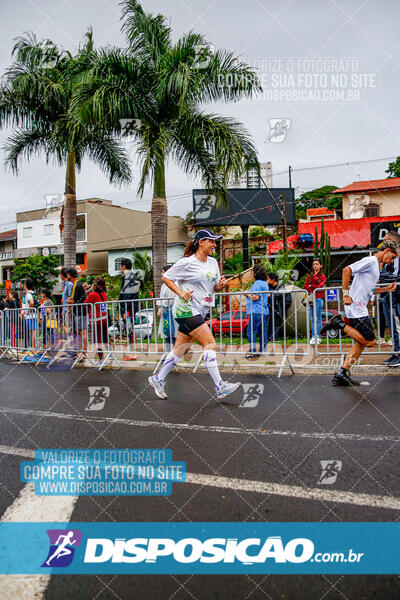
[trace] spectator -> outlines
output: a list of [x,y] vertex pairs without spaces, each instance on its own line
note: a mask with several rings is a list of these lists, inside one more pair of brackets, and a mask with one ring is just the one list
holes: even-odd
[[[78,279],[78,274],[75,268],[69,268],[67,271],[68,280],[72,283],[72,289],[71,294],[67,301],[68,305],[75,305],[72,309],[72,325],[73,333],[77,334],[78,350],[85,352],[87,351],[87,333],[88,325],[87,306],[84,305],[86,298],[86,293],[82,284]],[[84,358],[81,359],[83,362]]]
[[[103,277],[97,277],[92,284],[92,291],[90,291],[85,301],[85,303],[89,304],[89,315],[92,319],[95,326],[98,356],[101,362],[103,358],[103,345],[108,346],[108,326],[107,303],[106,283]],[[94,314],[92,314],[92,304],[95,308]]]
[[[318,258],[314,258],[312,265],[312,273],[307,276],[304,286],[304,288],[308,293],[312,338],[311,336],[310,344],[318,344],[321,342],[320,333],[322,326],[322,314],[324,293],[322,290],[315,293],[312,293],[319,288],[324,287],[326,282],[326,277],[322,271],[322,263]],[[315,329],[315,318],[316,320],[316,332]]]
[[13,291],[10,289],[8,289],[7,292],[5,304],[6,304],[6,308],[11,309],[18,309],[21,307],[19,298],[18,293]]
[[[161,338],[166,340],[166,349],[169,353],[175,344],[178,325],[173,317],[172,308],[176,294],[164,283],[163,284],[160,291],[160,300],[157,300],[157,305],[159,306],[158,315],[160,319],[158,334]],[[168,264],[162,268],[162,277],[172,265]]]
[[263,267],[259,265],[254,265],[253,272],[255,280],[250,289],[250,293],[245,294],[247,301],[246,305],[248,321],[247,330],[247,334],[249,342],[249,352],[245,358],[257,357],[256,345],[258,336],[259,340],[260,352],[265,352],[268,338],[268,316],[269,312],[268,303],[268,293],[269,288],[267,282],[267,275]]
[[[8,324],[8,328],[10,339],[10,343],[11,347],[16,347],[17,339],[17,328],[18,318],[19,312],[11,309],[20,309],[21,308],[19,297],[17,292],[13,292],[10,288],[7,292],[5,304],[5,319]],[[10,308],[12,312],[7,312]]]
[[376,308],[376,312],[378,340],[377,340],[379,344],[386,344],[385,335],[386,326],[387,326],[383,302],[386,294],[374,294],[371,299],[371,306]]
[[[121,288],[118,300],[123,301],[122,308],[126,325],[127,336],[130,345],[135,345],[134,327],[136,308],[137,306],[138,292],[140,285],[136,278],[134,273],[132,270],[132,261],[125,258],[121,260],[121,270],[123,274],[121,284]],[[124,356],[123,360],[137,360],[138,356],[134,354],[128,354]],[[132,327],[131,332],[128,332],[128,319],[131,318]]]
[[62,268],[60,272],[60,277],[63,282],[63,288],[62,299],[63,311],[64,331],[67,336],[71,333],[71,309],[70,309],[67,301],[71,295],[73,286],[72,282],[68,280],[67,269]]
[[41,293],[41,300],[40,317],[42,330],[43,344],[43,348],[47,349],[55,347],[55,334],[57,326],[54,304],[52,300],[51,292],[44,288]]
[[36,346],[36,314],[34,310],[37,303],[37,300],[33,288],[34,286],[32,278],[27,278],[24,282],[24,289],[25,293],[22,305],[23,307],[22,316],[24,320],[23,335],[25,348],[33,350]]
[[[381,272],[380,282],[385,283],[398,283],[395,291],[385,294],[383,301],[383,308],[386,320],[391,332],[393,347],[393,355],[384,361],[382,361],[390,367],[400,367],[400,259],[398,255],[392,264],[385,265]],[[390,240],[400,245],[400,235],[395,232],[390,232],[385,236],[384,241]]]

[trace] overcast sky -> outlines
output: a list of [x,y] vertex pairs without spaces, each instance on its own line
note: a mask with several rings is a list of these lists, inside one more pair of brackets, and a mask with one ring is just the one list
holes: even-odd
[[[400,3],[396,0],[307,0],[287,2],[280,0],[168,0],[144,0],[143,5],[147,11],[163,13],[170,21],[175,38],[191,29],[203,33],[211,45],[232,50],[258,68],[264,87],[264,94],[250,102],[212,105],[211,110],[238,118],[250,132],[257,146],[260,160],[273,162],[274,186],[286,186],[288,164],[295,168],[394,157],[400,153],[399,101],[400,45],[398,26],[400,19]],[[96,45],[124,45],[124,40],[120,32],[120,10],[117,0],[2,0],[0,8],[0,65],[2,74],[9,63],[14,37],[32,29],[39,38],[49,38],[71,50],[76,48],[88,26],[92,25]],[[44,194],[62,193],[64,188],[64,169],[47,166],[42,157],[24,164],[20,175],[16,177],[1,166],[0,209],[0,230],[10,229],[17,211],[44,207]],[[343,186],[355,180],[384,178],[388,160],[336,168],[293,171],[293,182],[299,192],[328,184]],[[77,180],[77,198],[98,196],[142,210],[150,209],[151,190],[147,189],[142,200],[136,193],[137,179],[129,190],[113,187],[93,164],[85,162]],[[200,183],[187,179],[174,165],[170,165],[167,174],[170,214],[185,215],[191,208],[191,189]],[[281,144],[268,141],[270,130],[269,119],[290,119],[286,138]],[[2,146],[9,132],[3,130],[0,134]],[[296,100],[298,93],[307,95]]]

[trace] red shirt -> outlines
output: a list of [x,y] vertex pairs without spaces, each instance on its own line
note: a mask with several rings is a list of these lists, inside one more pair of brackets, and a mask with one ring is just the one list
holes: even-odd
[[[326,276],[321,273],[317,275],[308,275],[304,285],[304,289],[310,294],[316,289],[319,288],[324,287],[326,282]],[[324,291],[318,291],[315,295],[316,298],[324,298]]]
[[[105,304],[107,300],[107,293],[101,293],[101,294],[97,292],[91,291],[86,298],[85,303],[91,304],[95,305],[96,311],[96,320],[103,320],[107,319],[107,305]],[[91,307],[89,307],[89,313],[91,317]]]

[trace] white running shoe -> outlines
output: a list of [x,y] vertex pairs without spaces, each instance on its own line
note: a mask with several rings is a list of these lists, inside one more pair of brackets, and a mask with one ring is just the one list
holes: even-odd
[[321,344],[321,339],[319,336],[317,339],[317,345]]
[[315,345],[315,337],[312,337],[310,340],[310,344],[313,345]]
[[167,395],[164,389],[164,384],[165,382],[160,380],[157,376],[158,375],[153,375],[148,378],[148,381],[153,388],[157,396],[162,399],[167,399]]
[[222,382],[220,386],[217,390],[217,399],[220,400],[231,394],[237,390],[242,384],[239,382],[236,383]]

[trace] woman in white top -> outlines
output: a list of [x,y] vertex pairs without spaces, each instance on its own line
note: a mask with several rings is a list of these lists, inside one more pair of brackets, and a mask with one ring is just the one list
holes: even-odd
[[216,302],[214,293],[222,290],[226,287],[227,281],[225,277],[221,277],[218,262],[210,255],[214,252],[216,245],[216,240],[223,237],[203,228],[197,232],[192,242],[187,244],[184,257],[178,261],[163,275],[162,280],[175,295],[173,310],[173,315],[179,326],[177,338],[173,349],[166,358],[158,374],[152,376],[148,379],[158,397],[167,398],[164,388],[165,378],[182,357],[195,339],[203,348],[206,367],[216,386],[217,398],[221,399],[237,390],[241,384],[224,382],[220,375],[216,355],[216,344],[213,334],[204,319]]
[[[166,348],[169,353],[172,347],[175,343],[178,325],[172,314],[172,309],[175,297],[175,294],[164,282],[160,291],[160,299],[156,302],[159,307],[158,314],[160,319],[159,323],[158,336],[166,340]],[[171,268],[171,264],[163,266],[162,275],[164,275],[167,270]]]

